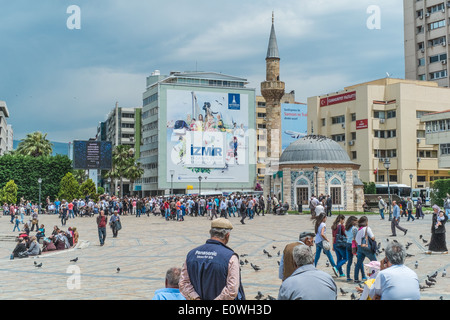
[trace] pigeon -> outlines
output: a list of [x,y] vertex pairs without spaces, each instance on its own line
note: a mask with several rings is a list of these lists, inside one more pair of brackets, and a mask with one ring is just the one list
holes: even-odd
[[444,269],[442,273],[442,277],[446,277],[446,269]]
[[422,239],[423,243],[427,243],[428,241],[429,240]]
[[426,287],[422,285],[419,285],[420,290],[422,290],[426,289]]
[[250,263],[252,267],[255,271],[258,271],[262,269],[258,266],[251,263]]
[[406,253],[406,258],[411,257],[413,257],[415,255],[407,254]]
[[256,297],[255,295],[255,299],[257,300],[260,300],[263,296],[263,295],[259,290]]
[[244,260],[245,264],[248,264],[249,263],[247,259]]
[[422,239],[424,237],[421,235],[420,234],[419,239]]
[[272,256],[272,254],[271,256],[268,252],[267,255],[270,259]]
[[377,246],[377,250],[380,250],[381,246],[381,242],[379,242]]
[[406,246],[408,246],[408,247],[412,245],[412,243],[408,242],[407,242]]
[[279,267],[280,265],[280,261],[277,261],[278,265]]
[[267,300],[277,300],[277,299],[269,295],[267,296]]
[[430,282],[427,280],[425,280],[426,285],[429,287],[435,284],[436,283]]
[[433,278],[429,276],[427,276],[429,282],[436,283],[436,280]]
[[390,239],[386,238],[386,242],[389,242],[389,240]]
[[275,250],[277,247],[276,246],[272,246],[273,249]]
[[240,257],[244,257],[249,255],[248,254],[241,254]]
[[436,278],[438,274],[438,271],[434,271],[436,272],[429,277],[433,278]]
[[38,262],[34,261],[34,265],[37,265],[37,263]]
[[116,270],[117,272],[118,274],[120,272],[120,268],[118,266]]
[[418,267],[418,261],[416,261],[415,264],[415,269],[419,268]]
[[38,264],[35,264],[35,267],[40,268],[42,267],[42,263]]
[[277,254],[279,257],[281,253],[279,250]]
[[70,262],[77,262],[78,261],[78,257],[77,257],[74,259],[70,260]]
[[240,261],[240,265],[245,265],[245,264],[241,259]]
[[351,300],[357,300],[357,299],[354,293],[352,293],[351,296]]
[[268,250],[267,252],[264,248],[263,251],[264,254],[268,254]]
[[439,300],[440,298],[440,300],[444,300],[443,296],[440,296]]
[[340,291],[342,295],[346,295],[348,292],[344,290],[341,288],[340,287]]
[[329,261],[327,259],[326,263],[326,267],[329,267],[330,265]]

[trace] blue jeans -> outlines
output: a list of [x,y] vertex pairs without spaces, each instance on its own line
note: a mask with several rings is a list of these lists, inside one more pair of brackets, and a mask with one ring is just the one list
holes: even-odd
[[168,220],[170,215],[170,209],[168,208],[166,209],[165,210],[165,219]]
[[229,216],[230,218],[232,213],[234,218],[235,216],[235,214],[231,206],[230,208],[229,206],[228,211]]
[[351,279],[350,275],[352,263],[353,263],[353,258],[354,256],[352,252],[352,243],[347,243],[346,249],[347,259],[347,278],[348,280]]
[[450,209],[445,209],[445,214],[448,215],[446,216],[450,218]]
[[335,251],[337,259],[336,268],[337,268],[340,275],[343,275],[344,273],[342,269],[342,266],[347,262],[347,258],[346,247],[337,247],[336,244],[333,244],[333,247]]
[[99,240],[101,245],[103,245],[105,241],[106,237],[106,227],[99,227],[98,230]]
[[384,219],[384,209],[379,209],[379,212],[382,219]]
[[370,251],[367,247],[362,247],[358,244],[357,257],[357,261],[354,273],[354,281],[358,281],[359,270],[360,272],[361,270],[362,279],[366,279],[366,277],[363,264],[366,257],[371,261],[375,261],[377,259],[376,258],[375,254]]
[[409,219],[411,218],[414,222],[415,219],[412,215],[412,210],[407,210],[408,214],[408,218],[407,221],[411,220]]
[[330,251],[323,250],[322,242],[318,242],[320,243],[316,243],[316,252],[314,262],[314,264],[316,267],[319,260],[322,249],[324,253],[327,256],[329,261],[332,266],[332,267],[336,267],[333,257]]

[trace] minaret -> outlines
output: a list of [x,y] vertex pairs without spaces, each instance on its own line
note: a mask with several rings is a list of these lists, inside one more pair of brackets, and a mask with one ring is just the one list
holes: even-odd
[[272,13],[272,23],[266,59],[266,81],[261,83],[261,93],[266,102],[266,109],[267,151],[266,166],[264,182],[264,194],[266,198],[270,194],[271,184],[271,177],[277,170],[278,162],[281,155],[282,146],[281,141],[281,99],[285,92],[285,83],[280,80],[280,60],[274,24],[274,13]]

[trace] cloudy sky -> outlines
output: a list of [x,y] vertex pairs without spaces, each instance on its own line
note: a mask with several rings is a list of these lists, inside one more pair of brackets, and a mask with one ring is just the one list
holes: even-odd
[[[156,1],[150,0],[38,0],[0,0],[0,100],[6,101],[11,115],[7,122],[13,125],[15,140],[23,139],[27,133],[38,131],[48,133],[49,140],[63,142],[94,137],[98,122],[103,121],[116,102],[123,107],[141,106],[147,77],[156,69],[167,75],[170,71],[212,71],[246,78],[259,95],[260,84],[265,78],[265,60],[271,24],[271,14],[275,11],[275,25],[281,59],[281,78],[286,84],[286,91],[295,90],[297,102],[306,102],[308,97],[340,90],[346,86],[386,77],[386,72],[397,78],[404,78],[403,41],[403,6],[401,0],[232,0],[225,1],[189,0]],[[81,30],[67,28],[67,20],[73,21],[67,10],[73,4],[80,8]],[[366,22],[373,15],[366,10],[373,5],[380,7],[380,29],[369,29]]]

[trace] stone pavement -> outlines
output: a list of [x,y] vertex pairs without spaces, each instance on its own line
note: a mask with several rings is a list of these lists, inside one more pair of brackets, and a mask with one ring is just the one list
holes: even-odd
[[[87,217],[68,220],[66,227],[72,226],[78,228],[81,240],[89,241],[89,247],[82,249],[76,249],[42,255],[36,260],[32,258],[9,260],[9,255],[15,246],[14,242],[4,241],[4,236],[13,235],[13,227],[7,216],[1,216],[0,221],[0,299],[62,299],[73,300],[80,299],[133,300],[152,299],[155,290],[164,287],[165,270],[173,266],[181,266],[189,250],[205,242],[209,237],[210,221],[203,217],[185,217],[185,222],[167,221],[160,217],[143,216],[139,218],[133,216],[122,217],[123,228],[119,233],[119,238],[112,238],[112,231],[108,228],[105,246],[100,248],[95,219]],[[298,239],[299,232],[314,229],[308,215],[295,215],[281,216],[267,215],[258,216],[242,225],[237,217],[230,217],[234,227],[229,245],[239,254],[249,254],[245,259],[261,267],[261,271],[254,271],[249,264],[241,267],[242,280],[247,299],[253,300],[258,291],[277,298],[281,281],[278,277],[278,251],[282,251],[285,245]],[[421,284],[425,283],[426,276],[439,271],[436,285],[420,292],[422,300],[450,299],[450,275],[442,279],[441,274],[444,268],[450,272],[450,256],[439,254],[427,255],[423,253],[423,244],[418,235],[422,234],[425,239],[430,239],[431,215],[427,215],[425,219],[408,222],[403,218],[400,224],[408,229],[406,237],[399,231],[396,239],[402,243],[413,242],[407,253],[415,255],[408,259],[406,264],[417,273]],[[381,221],[378,215],[369,215],[369,224],[373,230],[377,240],[384,246],[387,238],[391,233],[389,220]],[[335,279],[338,287],[350,292],[345,297],[338,293],[338,300],[349,300],[351,292],[356,292],[354,283],[346,283],[345,278]],[[39,221],[45,225],[48,235],[55,225],[61,227],[59,219],[55,216],[41,215]],[[332,269],[326,267],[327,257],[322,254],[317,267],[333,275]],[[327,219],[327,234],[331,239],[331,225],[335,217]],[[263,254],[264,249],[272,254],[272,259]],[[36,268],[33,262],[43,263],[42,268]],[[76,257],[80,258],[76,264],[69,261]],[[420,263],[418,269],[413,268],[416,260]],[[115,271],[120,266],[120,272]]]

